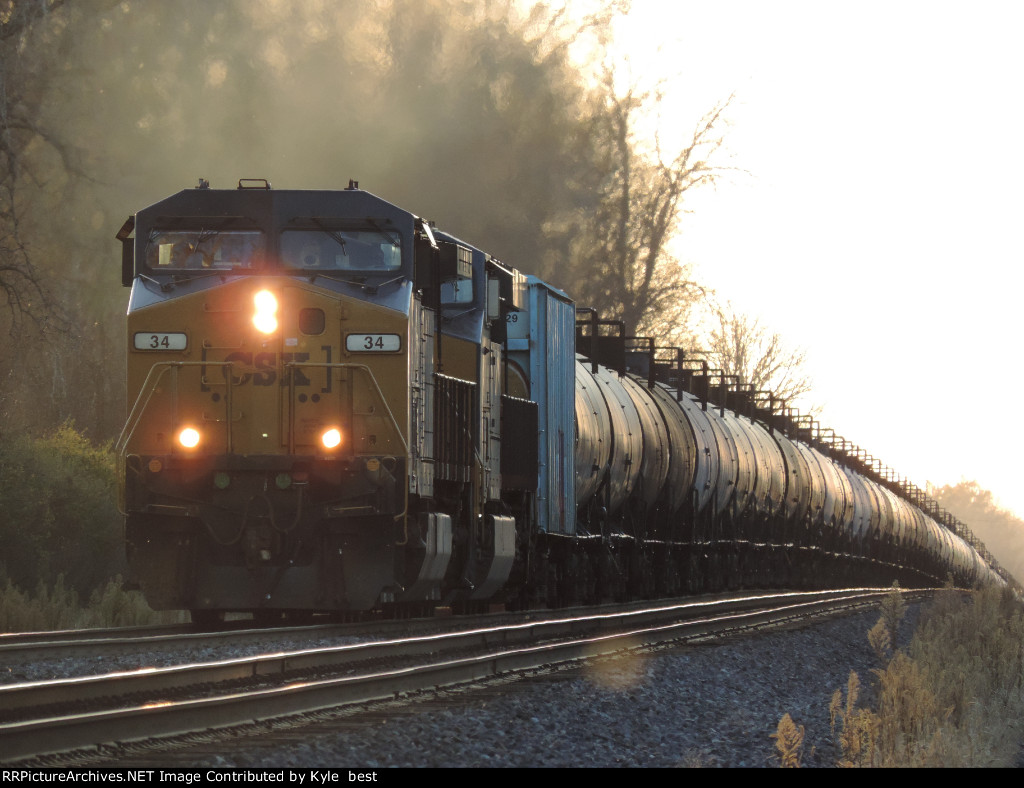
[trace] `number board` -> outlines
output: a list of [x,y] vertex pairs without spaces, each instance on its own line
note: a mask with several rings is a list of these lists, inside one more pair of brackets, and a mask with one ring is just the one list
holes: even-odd
[[185,333],[148,332],[136,332],[134,336],[134,348],[138,350],[185,350],[187,346],[187,337]]
[[397,352],[401,350],[401,339],[399,334],[380,334],[370,333],[360,334],[355,333],[346,335],[346,350],[352,352]]

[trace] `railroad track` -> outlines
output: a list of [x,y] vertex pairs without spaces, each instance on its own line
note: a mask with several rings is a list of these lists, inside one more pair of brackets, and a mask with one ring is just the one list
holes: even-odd
[[889,590],[857,590],[736,596],[725,600],[662,602],[609,611],[552,611],[542,616],[505,614],[499,623],[395,638],[111,674],[0,686],[0,753],[5,765],[51,766],[109,760],[118,747],[159,747],[201,731],[234,730],[243,725],[264,732],[273,724],[293,725],[342,709],[346,713],[368,704],[429,696],[438,690],[554,670],[600,656],[710,638],[827,615],[875,604]]
[[[209,630],[190,624],[179,624],[20,633],[0,633],[0,663],[10,668],[26,661],[36,666],[59,661],[80,661],[87,669],[91,660],[127,656],[138,660],[140,654],[163,653],[168,661],[175,660],[175,653],[206,649],[213,651],[234,650],[250,645],[263,646],[277,642],[292,643],[306,641],[313,643],[326,640],[363,639],[478,628],[504,622],[519,623],[525,618],[538,621],[575,615],[578,610],[568,608],[555,610],[538,609],[522,613],[499,613],[402,619],[372,618],[363,621],[344,623],[329,622],[286,626],[257,626],[248,620],[226,623]],[[630,603],[584,608],[586,612],[607,614],[645,607],[645,603]],[[686,602],[725,599],[727,594],[704,597],[689,597]],[[13,682],[10,678],[0,675],[0,685]]]

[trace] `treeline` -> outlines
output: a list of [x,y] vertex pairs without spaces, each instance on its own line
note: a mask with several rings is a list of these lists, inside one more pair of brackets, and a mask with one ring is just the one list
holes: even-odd
[[66,628],[94,624],[135,623],[143,615],[138,600],[132,600],[120,590],[119,574],[124,568],[123,526],[116,507],[114,455],[109,444],[96,446],[68,424],[47,435],[5,434],[0,443],[0,632]]
[[705,294],[668,250],[686,191],[716,180],[725,102],[689,128],[666,130],[655,148],[638,135],[637,122],[657,98],[616,84],[615,67],[603,57],[614,19],[629,3],[610,0],[561,9],[496,0],[331,0],[162,0],[11,0],[0,4],[0,322],[0,481],[0,564],[14,588],[30,591],[61,576],[66,587],[85,598],[121,568],[120,534],[113,502],[113,467],[109,447],[125,420],[124,317],[128,293],[120,284],[120,248],[113,236],[130,213],[206,177],[215,188],[232,188],[240,177],[266,177],[278,188],[343,188],[350,179],[569,291],[577,300],[627,322],[627,331],[685,335],[689,311]]
[[706,294],[669,250],[686,192],[719,177],[725,102],[691,127],[665,130],[655,148],[636,131],[639,118],[656,110],[657,97],[616,85],[615,67],[603,58],[613,19],[629,6],[615,0],[585,4],[587,14],[495,0],[286,1],[280,0],[76,0],[13,0],[0,6],[0,302],[0,333],[16,337],[0,347],[0,415],[7,430],[41,432],[69,419],[96,441],[115,439],[125,413],[123,330],[126,294],[120,285],[118,229],[129,214],[206,177],[215,188],[233,188],[240,177],[266,177],[278,188],[344,188],[349,179],[570,292],[577,301],[624,320],[628,331],[678,338],[689,331],[689,313]]
[[995,558],[1019,583],[1024,582],[1024,520],[996,504],[992,492],[981,488],[976,481],[963,480],[957,484],[929,488],[928,492],[943,507],[969,526],[974,534],[982,541]]
[[566,290],[579,302],[625,322],[627,334],[655,335],[665,344],[711,348],[711,364],[780,391],[781,379],[766,379],[759,355],[777,358],[777,343],[745,355],[730,339],[740,325],[755,345],[771,339],[736,315],[718,316],[731,341],[689,339],[708,294],[670,249],[689,190],[712,184],[730,168],[722,148],[730,97],[685,128],[662,128],[657,141],[639,131],[642,120],[657,114],[658,95],[624,84],[605,53],[616,15],[628,12],[627,0],[530,5],[501,0],[217,0],[9,0],[0,6],[0,344],[0,476],[21,480],[0,499],[2,561],[8,578],[23,590],[60,577],[83,595],[117,572],[121,558],[111,502],[85,512],[86,503],[111,494],[109,445],[118,435],[126,414],[124,328],[127,294],[120,284],[120,247],[113,237],[128,215],[205,177],[216,188],[232,188],[239,178],[266,177],[278,188],[340,189],[352,180]]
[[20,587],[33,589],[40,580],[51,582],[62,576],[68,588],[85,597],[124,568],[120,558],[123,554],[122,527],[116,505],[116,482],[113,454],[109,445],[95,446],[69,424],[48,435],[36,438],[26,435],[15,435],[0,441],[0,510],[5,514],[0,521],[0,579],[8,579]]

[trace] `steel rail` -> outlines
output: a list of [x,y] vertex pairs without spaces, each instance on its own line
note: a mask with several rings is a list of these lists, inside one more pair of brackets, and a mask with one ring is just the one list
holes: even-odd
[[[705,638],[870,604],[887,592],[876,590],[854,593],[787,594],[771,605],[767,596],[730,600],[713,611],[714,603],[694,603],[651,609],[630,614],[609,614],[590,618],[590,628],[616,627],[616,631],[574,636],[570,632],[588,619],[582,616],[556,622],[532,622],[471,632],[282,654],[226,661],[232,664],[215,664],[47,683],[110,694],[112,682],[118,684],[117,692],[124,693],[123,681],[141,681],[161,674],[159,688],[244,677],[324,663],[323,658],[359,652],[362,663],[370,652],[394,658],[397,649],[413,648],[424,663],[339,677],[289,681],[281,686],[171,702],[155,695],[150,701],[129,707],[0,724],[0,757],[5,763],[93,747],[103,743],[135,741],[233,726],[374,701],[487,679],[513,672],[531,671],[629,650],[651,648],[667,642]],[[47,690],[30,685],[12,685],[0,689],[0,708],[9,708],[7,701]],[[562,623],[561,639],[537,644],[536,627]],[[438,658],[438,651],[463,651],[472,645],[485,651],[468,656]],[[733,610],[737,602],[759,600],[757,609]],[[516,648],[509,640],[517,637],[528,642]],[[646,623],[660,614],[667,622]],[[711,615],[695,616],[698,607]]]
[[[201,629],[192,624],[173,624],[5,633],[0,633],[0,660],[27,655],[36,660],[45,652],[68,652],[70,656],[114,653],[168,645],[228,642],[236,643],[251,639],[255,640],[292,635],[308,635],[314,637],[339,636],[372,636],[396,627],[415,630],[466,629],[483,626],[485,622],[529,616],[539,621],[564,617],[575,609],[598,613],[607,610],[626,611],[650,606],[650,602],[594,606],[583,608],[537,609],[512,613],[465,614],[445,617],[439,616],[411,618],[375,618],[344,623],[326,621],[300,624],[258,625],[248,620],[230,621],[211,629]],[[666,600],[662,603],[682,603],[680,599]]]
[[[794,592],[772,595],[750,595],[726,599],[651,605],[624,611],[616,606],[611,612],[592,612],[485,626],[470,627],[437,633],[310,648],[284,650],[258,655],[162,667],[148,667],[104,674],[0,685],[0,717],[9,718],[15,711],[148,693],[159,693],[207,684],[282,675],[295,672],[331,668],[389,658],[414,657],[436,652],[442,647],[448,650],[491,647],[519,642],[570,636],[581,631],[633,626],[671,616],[719,615],[762,605],[766,600],[799,599],[811,601],[845,598],[852,593],[867,594],[873,599],[887,592],[860,589],[843,591]],[[135,641],[128,640],[116,644],[140,645]],[[146,638],[142,644],[155,645],[150,638]],[[178,640],[171,638],[163,642],[177,644]],[[217,633],[222,638],[235,633]]]

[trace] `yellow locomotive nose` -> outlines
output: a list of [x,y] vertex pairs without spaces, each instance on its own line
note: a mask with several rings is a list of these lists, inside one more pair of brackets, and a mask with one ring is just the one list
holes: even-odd
[[254,295],[254,303],[256,311],[253,318],[253,324],[259,331],[265,334],[270,334],[278,329],[278,321],[276,315],[278,308],[277,300],[273,293],[268,290],[261,290]]

